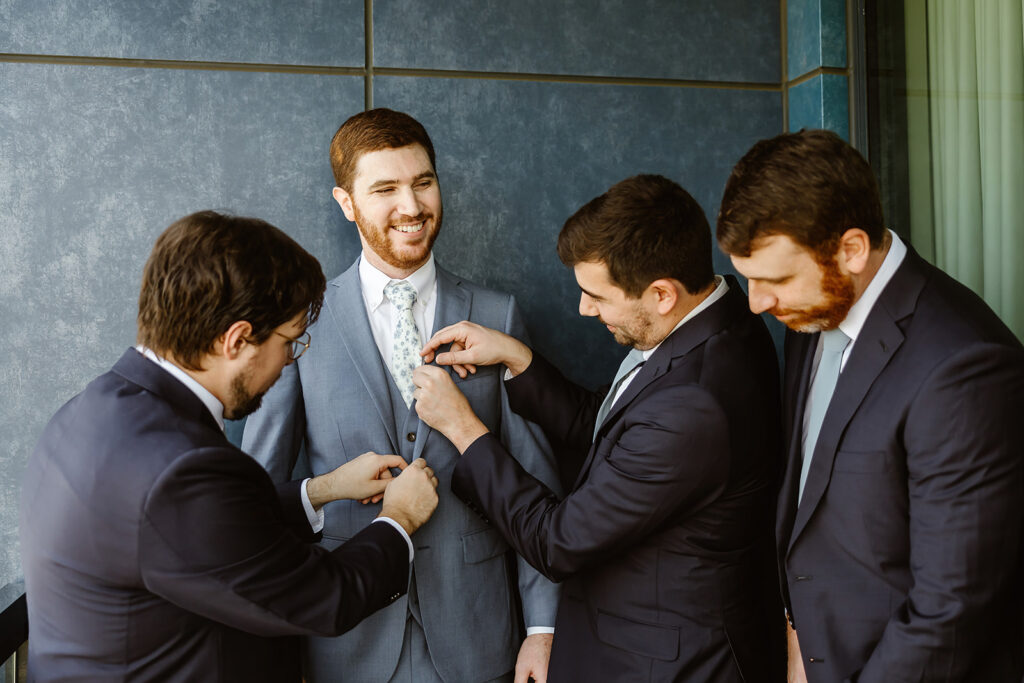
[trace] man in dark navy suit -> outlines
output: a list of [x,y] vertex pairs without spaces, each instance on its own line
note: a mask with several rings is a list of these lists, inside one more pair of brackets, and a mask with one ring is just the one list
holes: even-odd
[[777,540],[785,601],[790,615],[791,681],[876,683],[951,681],[1018,683],[1022,675],[1024,468],[1024,357],[1020,343],[980,298],[919,256],[884,225],[877,185],[867,161],[833,132],[803,130],[757,143],[736,166],[725,190],[717,230],[719,244],[748,281],[750,309],[773,314],[787,326],[784,415],[789,457],[778,505]]
[[[298,681],[298,652],[295,641],[270,636],[341,633],[406,592],[412,548],[409,536],[432,515],[437,500],[433,473],[420,459],[389,481],[388,467],[405,467],[402,458],[369,453],[321,477],[275,487],[261,466],[226,440],[222,422],[252,412],[283,369],[310,345],[303,331],[318,314],[326,282],[317,261],[282,232],[262,221],[203,212],[180,219],[160,236],[144,270],[138,317],[138,347],[127,350],[115,366],[62,407],[46,428],[28,464],[23,487],[20,528],[30,627],[29,669],[34,680]],[[384,496],[379,518],[332,553],[311,544],[323,522],[322,504],[340,498],[373,499]]]
[[511,408],[542,426],[554,448],[568,496],[561,499],[528,474],[473,413],[444,368],[423,365],[415,372],[417,408],[422,418],[449,438],[462,454],[453,476],[453,491],[480,511],[536,569],[563,583],[549,672],[551,681],[691,681],[695,683],[783,680],[784,622],[773,559],[772,510],[781,460],[775,351],[762,320],[750,313],[736,279],[713,274],[710,230],[700,206],[678,185],[660,176],[638,176],[619,183],[580,209],[565,225],[558,239],[559,258],[573,269],[581,291],[580,314],[599,318],[620,344],[632,347],[609,390],[594,393],[568,381],[552,365],[510,336],[465,321],[438,332],[426,346],[426,355],[465,374],[465,366],[504,364]]

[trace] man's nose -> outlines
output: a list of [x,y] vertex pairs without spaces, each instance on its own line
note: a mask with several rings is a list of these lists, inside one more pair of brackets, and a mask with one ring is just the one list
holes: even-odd
[[579,307],[580,316],[591,317],[598,315],[597,309],[590,296],[585,293],[581,293]]
[[752,281],[748,281],[748,297],[750,310],[755,314],[759,314],[775,307],[777,303],[777,299],[767,288]]
[[414,217],[419,215],[421,211],[421,205],[418,198],[412,188],[408,187],[400,190],[397,199],[396,210],[400,213],[407,216]]

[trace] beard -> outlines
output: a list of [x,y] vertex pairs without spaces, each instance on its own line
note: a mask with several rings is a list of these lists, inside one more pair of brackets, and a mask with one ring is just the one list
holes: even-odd
[[422,212],[416,216],[399,216],[395,223],[414,223],[423,221],[424,225],[422,229],[425,233],[418,243],[396,247],[389,237],[391,226],[374,224],[363,215],[358,206],[353,202],[353,209],[357,227],[370,249],[388,265],[403,270],[414,269],[426,261],[440,230],[443,214],[440,210],[436,216],[428,212]]
[[265,392],[251,393],[247,387],[247,382],[253,374],[251,366],[233,378],[230,389],[231,393],[230,398],[231,404],[230,408],[225,407],[224,418],[232,420],[238,420],[256,411],[260,406]]
[[[644,350],[649,349],[656,345],[657,341],[652,339],[650,331],[653,325],[651,317],[638,301],[633,310],[633,317],[627,324],[613,326],[617,328],[612,334],[618,344]],[[599,318],[604,324],[609,324]]]
[[798,332],[811,333],[835,329],[846,317],[854,302],[855,294],[852,279],[842,274],[833,259],[819,259],[819,265],[822,270],[822,281],[821,288],[824,302],[816,306],[800,310],[794,309],[789,310],[774,308],[767,312],[775,316],[791,316],[784,324],[791,329]]

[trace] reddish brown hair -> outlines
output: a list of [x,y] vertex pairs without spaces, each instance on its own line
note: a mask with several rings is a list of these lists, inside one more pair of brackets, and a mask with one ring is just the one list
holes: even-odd
[[880,248],[884,240],[885,228],[877,183],[868,163],[856,150],[831,131],[817,130],[802,130],[758,142],[735,166],[726,185],[717,222],[717,241],[724,252],[741,257],[749,257],[754,242],[761,237],[777,234],[785,235],[812,252],[834,255],[840,236],[850,228],[860,228],[868,234],[872,247]]
[[600,262],[606,265],[613,282],[633,299],[639,297],[652,281],[662,278],[676,278],[691,295],[711,284],[714,276],[712,263],[710,227],[703,211],[691,195],[673,181],[658,175],[639,175],[619,182],[602,195],[590,201],[567,220],[558,238],[558,254],[563,263],[571,267],[580,262]]
[[326,281],[318,261],[282,231],[260,219],[224,215],[211,211],[202,211],[177,220],[160,235],[144,268],[138,311],[138,342],[161,355],[170,355],[189,370],[200,370],[201,358],[234,322],[245,320],[253,326],[252,341],[262,343],[279,326],[306,310],[307,326],[318,318]]
[[344,122],[335,134],[330,145],[330,159],[336,185],[351,194],[358,159],[365,153],[386,149],[400,148],[413,144],[420,144],[426,151],[436,174],[435,153],[431,140],[424,127],[408,114],[384,108],[378,108],[356,114]]

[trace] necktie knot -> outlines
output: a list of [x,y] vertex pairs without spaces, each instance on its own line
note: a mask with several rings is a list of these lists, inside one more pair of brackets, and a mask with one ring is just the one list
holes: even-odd
[[400,311],[410,310],[416,300],[417,296],[416,289],[412,284],[405,280],[392,281],[387,284],[384,289],[385,295],[392,304]]
[[623,360],[617,373],[615,381],[617,383],[623,378],[644,362],[644,358],[643,351],[633,348]]
[[594,427],[594,439],[615,401],[620,387],[627,376],[645,362],[644,351],[633,348],[621,362],[608,393],[599,408]]
[[823,345],[823,353],[842,353],[850,342],[850,338],[838,328],[822,332],[821,334]]

